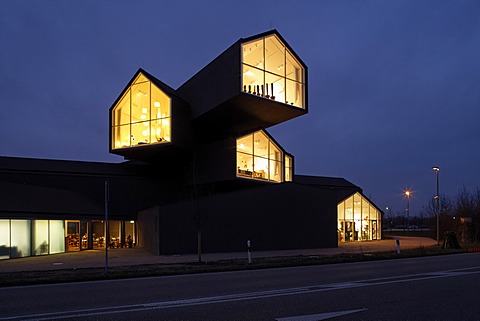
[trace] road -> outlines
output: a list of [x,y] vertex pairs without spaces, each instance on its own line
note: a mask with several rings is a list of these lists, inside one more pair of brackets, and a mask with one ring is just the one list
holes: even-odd
[[356,320],[480,320],[480,252],[443,256],[343,264],[208,274],[63,284],[53,285],[0,288],[0,320],[151,320],[188,321],[206,320],[213,321],[248,320],[289,321]]

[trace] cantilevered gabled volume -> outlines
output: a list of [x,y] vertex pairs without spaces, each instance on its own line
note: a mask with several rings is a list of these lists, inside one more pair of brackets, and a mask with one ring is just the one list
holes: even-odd
[[114,107],[112,111],[112,149],[128,148],[148,144],[171,142],[171,99],[140,72],[119,101]]
[[111,153],[121,155],[127,158],[134,158],[141,159],[148,158],[160,150],[165,152],[166,148],[179,147],[184,147],[188,144],[190,133],[190,113],[187,104],[176,94],[174,90],[142,69],[139,69],[113,105],[110,110],[110,122],[111,126],[110,149]]
[[253,40],[244,42],[241,46],[242,54],[242,90],[244,92],[290,105],[301,108],[305,108],[305,68],[299,61],[288,47],[284,43],[277,34],[273,33]]
[[308,113],[307,84],[307,67],[275,29],[259,35],[239,40],[181,86],[177,91],[191,106],[193,123],[195,129],[203,134],[205,138],[243,134],[262,128],[266,128]]
[[283,182],[285,177],[284,172],[284,152],[274,140],[265,131],[260,130],[237,139],[237,144],[236,148],[237,154],[237,177],[242,178],[248,178],[273,182]]

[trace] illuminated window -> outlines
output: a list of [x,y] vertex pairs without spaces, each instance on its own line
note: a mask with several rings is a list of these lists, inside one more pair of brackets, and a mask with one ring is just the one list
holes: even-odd
[[10,258],[10,220],[1,220],[0,218],[0,259],[6,259]]
[[270,99],[300,108],[305,108],[304,103],[304,90],[305,84],[304,69],[294,56],[275,34],[243,44],[242,45],[242,90],[248,93]]
[[282,182],[283,180],[282,170],[283,166],[283,154],[279,147],[262,131],[258,131],[254,133],[237,139],[237,176],[276,182]]
[[49,254],[60,253],[65,252],[65,237],[64,222],[61,220],[50,220],[49,223]]
[[10,245],[10,258],[21,257],[31,256],[31,220],[11,220],[11,225],[10,238],[11,236]]
[[148,80],[144,75],[140,73],[133,83],[126,91],[112,111],[112,149],[126,148],[131,147],[157,143],[170,142],[171,138],[170,117],[171,102],[169,97]]
[[293,170],[292,161],[292,157],[285,155],[285,181],[292,181],[293,179]]
[[42,255],[49,254],[49,220],[32,220],[32,231],[33,251],[32,255]]
[[381,214],[367,199],[357,192],[352,196],[338,204],[337,208],[338,230],[338,242],[362,241],[376,240],[381,238]]

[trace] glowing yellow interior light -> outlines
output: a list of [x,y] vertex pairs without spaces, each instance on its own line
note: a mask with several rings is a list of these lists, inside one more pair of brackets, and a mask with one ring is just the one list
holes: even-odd
[[[158,88],[153,85],[141,74],[128,91],[124,97],[128,97],[119,102],[112,112],[113,119],[112,134],[114,138],[112,141],[112,148],[124,148],[153,143],[162,143],[170,140],[171,121],[170,110],[171,106],[169,97]],[[142,127],[140,123],[144,123]]]

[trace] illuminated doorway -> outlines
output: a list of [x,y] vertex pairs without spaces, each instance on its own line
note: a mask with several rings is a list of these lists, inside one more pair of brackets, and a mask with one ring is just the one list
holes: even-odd
[[65,229],[66,233],[66,250],[69,251],[79,251],[80,249],[80,221],[74,220],[76,221],[69,220],[65,221],[66,227]]

